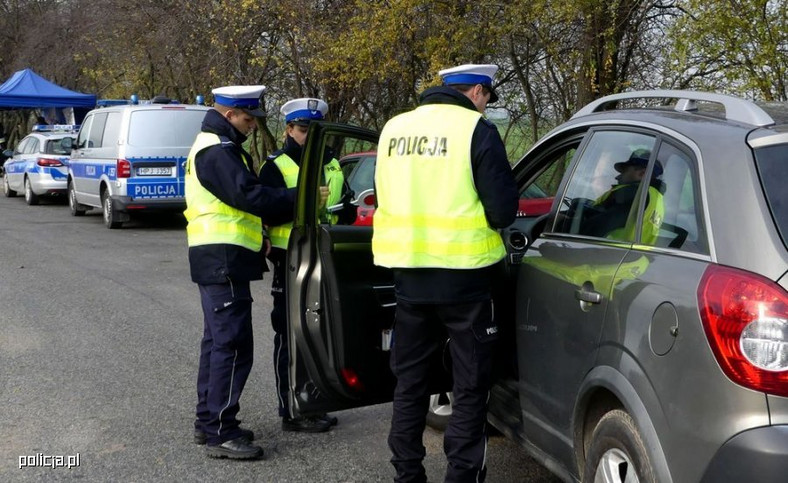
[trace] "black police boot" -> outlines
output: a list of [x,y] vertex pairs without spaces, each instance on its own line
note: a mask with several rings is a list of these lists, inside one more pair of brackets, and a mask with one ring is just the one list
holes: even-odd
[[330,422],[314,417],[300,417],[294,418],[284,417],[282,420],[282,430],[285,431],[302,432],[315,433],[328,431],[331,427]]
[[[202,445],[206,444],[207,436],[201,429],[195,428],[194,431],[194,435],[193,439],[194,443],[198,445]],[[245,438],[249,441],[254,441],[255,437],[253,431],[246,429],[241,429],[241,436],[239,437]]]
[[321,420],[326,421],[331,425],[329,426],[336,426],[338,423],[338,418],[329,414],[323,413],[324,414],[317,415],[316,418]]
[[245,437],[240,437],[235,439],[227,441],[219,445],[208,445],[206,448],[206,453],[209,457],[216,458],[243,459],[254,459],[262,457],[264,453],[262,448],[252,444]]

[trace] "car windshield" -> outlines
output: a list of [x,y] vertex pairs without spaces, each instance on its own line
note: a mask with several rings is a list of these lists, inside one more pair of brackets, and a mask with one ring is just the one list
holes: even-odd
[[788,247],[788,192],[785,188],[785,184],[788,179],[788,144],[769,146],[755,150],[756,165],[762,182],[768,206],[784,244]]
[[63,138],[58,138],[56,139],[50,139],[46,141],[45,146],[45,154],[68,155],[71,153],[64,149],[61,143]]
[[171,109],[141,110],[132,113],[130,118],[129,137],[128,143],[135,146],[156,147],[188,147],[193,144],[197,135],[200,131],[202,121],[205,116],[205,110],[179,109]]
[[360,160],[350,176],[349,185],[350,189],[355,193],[358,194],[367,189],[373,188],[374,183],[375,163],[376,156],[366,156]]

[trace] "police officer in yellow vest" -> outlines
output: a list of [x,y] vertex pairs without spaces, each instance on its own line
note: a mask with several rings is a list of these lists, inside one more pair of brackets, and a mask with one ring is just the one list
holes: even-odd
[[422,460],[426,454],[422,439],[428,405],[427,376],[430,356],[442,347],[436,328],[442,324],[448,331],[453,368],[453,413],[443,439],[448,463],[445,481],[481,481],[485,478],[486,430],[486,405],[491,382],[492,355],[498,330],[493,314],[491,298],[491,278],[493,267],[505,257],[504,245],[496,228],[506,227],[515,220],[519,196],[503,143],[495,126],[482,116],[488,103],[498,100],[491,84],[498,66],[468,64],[440,71],[444,85],[423,91],[418,108],[392,118],[385,126],[379,140],[375,179],[377,203],[372,244],[375,264],[393,268],[397,302],[391,368],[397,378],[389,442],[397,481],[426,481]]
[[187,158],[185,185],[187,229],[191,278],[199,287],[204,318],[204,326],[197,382],[198,397],[194,435],[194,443],[207,444],[207,456],[240,459],[258,458],[264,454],[262,448],[253,444],[254,434],[249,430],[240,428],[236,416],[239,410],[239,399],[252,366],[253,357],[251,280],[260,280],[263,274],[263,223],[275,224],[292,215],[296,190],[278,189],[263,186],[253,171],[251,157],[241,146],[256,127],[256,117],[265,115],[259,108],[263,86],[227,86],[213,90],[215,105],[205,116],[201,129]]
[[[628,159],[614,164],[614,169],[619,173],[616,177],[617,184],[594,201],[591,207],[591,214],[585,216],[581,233],[624,241],[635,241],[637,218],[633,207],[637,209],[637,196],[640,185],[646,174],[651,152],[646,149],[638,149],[633,151]],[[663,168],[660,160],[655,160],[648,186],[647,200],[642,223],[640,242],[647,245],[653,245],[657,239],[664,215],[664,200],[665,184],[661,179]]]
[[[273,308],[271,314],[272,326],[275,332],[273,361],[276,378],[279,414],[282,419],[282,429],[286,431],[309,432],[321,432],[329,430],[337,421],[335,417],[324,415],[317,417],[293,417],[288,406],[289,378],[288,368],[289,356],[285,276],[286,250],[292,226],[292,213],[287,222],[269,226],[272,247],[268,257],[274,266],[272,284]],[[328,110],[328,104],[321,99],[311,98],[299,98],[287,102],[280,108],[286,123],[284,144],[282,149],[271,154],[261,168],[259,176],[264,186],[296,188],[303,147],[306,141],[309,123],[314,120],[323,120]],[[344,178],[338,162],[330,153],[325,153],[324,178],[329,191],[326,205],[331,206],[338,202],[343,192]]]

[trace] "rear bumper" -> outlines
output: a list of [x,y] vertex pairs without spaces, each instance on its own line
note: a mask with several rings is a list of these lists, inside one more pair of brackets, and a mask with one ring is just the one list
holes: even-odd
[[716,454],[710,463],[703,477],[702,482],[723,482],[756,481],[765,483],[774,482],[785,482],[788,474],[788,425],[778,425],[758,428],[743,432],[726,442]]
[[185,200],[181,198],[177,199],[141,199],[135,200],[127,196],[114,196],[111,198],[112,204],[112,208],[117,212],[129,213],[152,212],[181,212],[185,210],[186,206]]
[[29,177],[32,190],[36,195],[65,195],[67,191],[67,184],[66,179],[52,179],[51,177],[41,176],[36,177],[31,175]]

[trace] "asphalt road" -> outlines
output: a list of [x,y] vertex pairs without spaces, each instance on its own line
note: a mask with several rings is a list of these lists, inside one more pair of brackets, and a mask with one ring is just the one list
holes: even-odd
[[[0,482],[77,480],[86,481],[290,481],[363,482],[392,480],[393,474],[386,441],[391,409],[389,404],[336,413],[341,423],[329,433],[310,435],[281,432],[276,410],[273,371],[271,366],[272,336],[268,315],[270,311],[269,280],[253,283],[256,361],[241,401],[240,419],[255,432],[267,455],[262,461],[244,462],[208,459],[203,448],[191,442],[197,361],[202,322],[197,288],[189,279],[184,223],[179,218],[160,218],[130,223],[121,230],[106,230],[98,212],[72,218],[66,205],[45,202],[40,206],[27,206],[21,198],[0,198],[0,467]],[[488,482],[547,482],[558,481],[509,440],[499,436],[490,439]],[[442,481],[445,470],[441,433],[427,429],[424,439],[427,450],[425,465],[430,481]],[[76,463],[78,454],[80,466],[70,468],[32,467],[37,464],[57,464]]]

